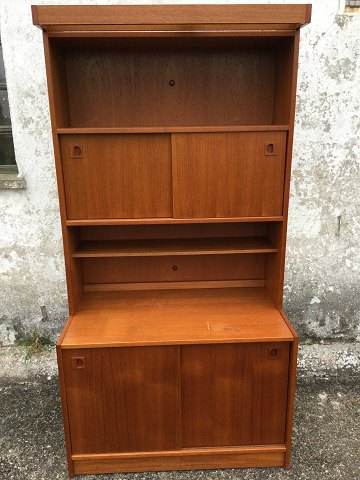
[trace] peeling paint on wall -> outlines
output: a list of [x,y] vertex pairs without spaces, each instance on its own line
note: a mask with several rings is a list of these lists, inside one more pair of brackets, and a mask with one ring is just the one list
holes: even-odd
[[[360,113],[360,14],[344,15],[339,9],[339,0],[314,0],[312,24],[302,29],[291,193],[285,286],[285,310],[303,338],[360,340],[360,249],[357,242],[360,237]],[[30,3],[57,4],[61,1],[1,0],[0,5],[1,29],[16,156],[20,172],[25,177],[27,189],[21,190],[0,190],[0,339],[4,344],[12,343],[26,331],[38,326],[54,340],[67,317],[67,301],[58,204],[41,31],[32,25]],[[130,2],[93,1],[92,4],[134,3]],[[267,3],[307,3],[275,0]],[[47,316],[42,317],[41,306],[46,306]],[[169,0],[143,3],[174,3]],[[66,1],[73,4],[90,2]],[[182,3],[202,3],[187,0]]]
[[300,53],[296,121],[289,221],[286,270],[285,309],[302,337],[356,340],[359,334],[360,314],[359,285],[360,249],[358,245],[360,217],[360,114],[360,14],[345,15],[338,12],[338,1],[313,1],[313,16],[311,25],[302,30]]

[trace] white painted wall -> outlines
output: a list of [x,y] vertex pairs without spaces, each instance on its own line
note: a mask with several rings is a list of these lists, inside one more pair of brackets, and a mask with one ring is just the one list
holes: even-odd
[[[285,307],[291,319],[303,335],[308,337],[354,339],[360,332],[360,249],[357,242],[360,237],[360,39],[360,14],[343,15],[343,0],[314,0],[312,24],[302,30],[290,213],[287,258]],[[54,339],[60,330],[67,316],[67,302],[60,226],[41,31],[32,25],[30,4],[65,4],[59,1],[0,0],[1,37],[3,45],[16,157],[20,173],[26,177],[27,190],[0,190],[0,340],[5,344],[14,342],[16,337],[38,325]],[[78,2],[67,1],[67,4],[111,4],[135,2],[94,1]],[[143,3],[221,3],[217,2],[188,0],[183,2],[138,2]],[[46,305],[48,317],[43,319],[39,308]],[[276,0],[262,3],[307,3]],[[337,236],[338,218],[341,214],[341,234]]]

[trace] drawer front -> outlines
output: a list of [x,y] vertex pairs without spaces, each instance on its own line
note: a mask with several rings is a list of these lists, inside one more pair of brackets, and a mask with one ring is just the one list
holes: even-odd
[[286,132],[242,132],[238,133],[208,133],[172,134],[174,209],[174,217],[182,218],[205,217],[282,216],[286,138]]
[[273,343],[230,344],[220,345],[190,345],[181,347],[182,439],[182,447],[206,447],[252,445],[285,444],[285,431],[290,343],[286,342]]
[[72,449],[72,454],[89,454],[119,452],[136,452],[179,449],[180,445],[180,406],[179,383],[179,351],[177,346],[160,346],[155,347],[79,349],[62,350],[67,405]]
[[60,138],[66,201],[67,217],[72,219],[131,218],[172,217],[171,142],[168,134],[108,134],[106,135],[68,135]]

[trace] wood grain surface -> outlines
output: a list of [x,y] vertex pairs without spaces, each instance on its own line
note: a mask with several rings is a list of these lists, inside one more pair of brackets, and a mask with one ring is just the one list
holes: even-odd
[[[62,352],[72,450],[73,454],[168,450],[180,448],[179,348],[175,346],[159,346],[161,347],[117,348],[67,350]],[[84,368],[73,368],[73,359],[83,358]]]
[[263,466],[289,466],[296,371],[297,335],[281,308],[282,300],[300,26],[310,22],[311,5],[124,5],[32,6],[33,24],[43,27],[51,117],[64,243],[70,317],[57,346],[69,474]]
[[[181,347],[182,447],[209,447],[234,445],[263,445],[285,443],[285,428],[289,358],[289,343],[258,343],[254,344],[202,345],[187,345]],[[271,358],[270,352],[276,350],[279,358]]]
[[95,49],[71,49],[65,54],[70,117],[70,127],[138,127],[190,126],[212,125],[216,126],[237,125],[271,125],[273,113],[273,95],[276,52],[272,49],[224,48],[183,48],[169,49],[163,46],[159,48]]
[[79,25],[77,29],[73,30],[71,25],[54,25],[46,29],[49,38],[61,39],[61,43],[69,44],[69,39],[75,39],[80,40],[81,47],[85,44],[90,45],[94,45],[94,39],[98,40],[103,46],[110,39],[132,40],[178,39],[181,31],[181,37],[193,40],[204,39],[218,39],[222,41],[225,39],[255,38],[268,39],[283,37],[291,37],[295,35],[296,31],[293,24],[280,23],[268,24],[264,23],[252,24],[250,31],[247,23],[237,23],[235,24],[227,24],[225,29],[223,24],[192,24],[192,26],[151,24],[145,25],[123,25],[119,26],[109,25]]
[[81,242],[76,251],[71,255],[75,258],[116,257],[129,257],[166,256],[211,255],[258,253],[263,253],[276,252],[277,250],[267,238],[263,237],[244,237],[242,238],[219,238],[183,239],[147,240],[86,242]]
[[[163,225],[121,225],[101,226],[71,227],[79,231],[80,240],[86,242],[134,240],[152,240],[161,239],[174,240],[207,238],[220,239],[223,237],[229,238],[238,237],[267,237],[268,233],[268,222],[234,222],[230,223],[177,224]],[[279,222],[275,223],[270,225],[275,225]]]
[[89,134],[114,134],[119,133],[123,134],[140,133],[206,133],[247,131],[251,132],[258,131],[289,131],[289,125],[273,125],[226,125],[220,126],[216,125],[192,126],[170,126],[138,127],[92,127],[88,128],[84,127],[72,128],[58,128],[56,132],[60,135]]
[[264,279],[265,271],[265,254],[260,253],[255,255],[251,254],[230,254],[222,256],[218,255],[180,256],[163,256],[157,257],[153,256],[141,257],[86,258],[81,259],[83,270],[83,281],[85,285],[94,283],[98,284],[150,282],[173,282],[223,280],[245,280]]
[[[94,135],[78,135],[61,137],[61,148],[66,198],[67,216],[71,219],[127,217],[167,217],[172,215],[171,156],[170,136],[165,134],[143,135]],[[82,149],[82,158],[70,158],[70,153],[75,145]]]
[[230,288],[265,287],[265,280],[261,279],[244,279],[242,280],[211,280],[172,282],[147,282],[125,283],[112,283],[108,284],[104,283],[96,284],[85,284],[83,287],[84,292],[109,292],[153,290],[168,290],[191,289],[207,289]]
[[108,292],[87,293],[77,313],[73,318],[62,342],[62,348],[140,345],[235,342],[292,341],[293,336],[281,315],[275,307],[263,288],[230,288],[225,289],[169,290]]
[[132,218],[125,219],[121,218],[95,219],[90,219],[66,220],[65,224],[70,227],[77,226],[94,226],[117,225],[171,225],[200,224],[218,223],[265,222],[283,222],[284,218],[281,214],[277,216],[252,216],[230,217],[223,217],[173,218]]
[[[261,216],[282,215],[286,136],[285,132],[243,132],[237,133],[175,134],[171,135],[173,162],[173,177],[174,217],[222,217]],[[265,149],[268,144],[274,145],[274,155],[266,155]]]
[[74,456],[74,470],[76,474],[119,472],[159,471],[207,469],[239,468],[260,467],[279,467],[284,465],[284,446],[263,446],[251,448],[247,447],[232,449],[184,449],[170,454],[167,452],[155,452],[151,455],[141,454],[129,454],[101,456],[94,455],[82,456]]
[[205,24],[209,23],[220,24],[246,23],[251,25],[259,23],[290,24],[295,28],[310,21],[311,5],[229,5],[225,8],[221,5],[206,5],[161,5],[99,6],[90,6],[86,5],[80,6],[32,6],[33,21],[34,25],[40,25],[44,28],[54,25],[71,25],[73,30],[82,25],[101,25],[162,24]]

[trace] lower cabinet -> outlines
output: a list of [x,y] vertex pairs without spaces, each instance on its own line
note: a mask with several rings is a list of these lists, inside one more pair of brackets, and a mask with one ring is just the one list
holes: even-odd
[[290,343],[286,342],[274,343],[253,343],[169,346],[125,347],[62,350],[62,355],[68,419],[73,455],[125,452],[153,452],[195,447],[203,447],[284,444]]

